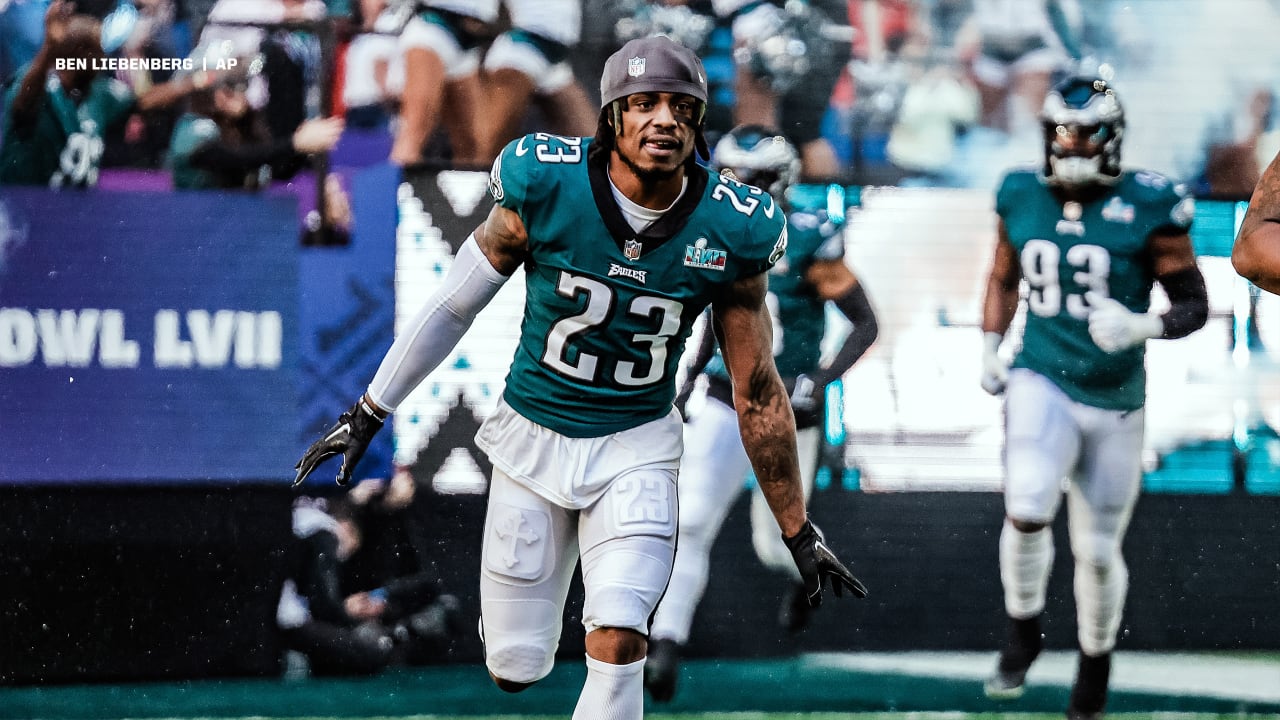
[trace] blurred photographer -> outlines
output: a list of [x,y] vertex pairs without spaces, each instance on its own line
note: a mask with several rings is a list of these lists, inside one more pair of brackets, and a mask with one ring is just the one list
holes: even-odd
[[449,639],[456,633],[457,599],[441,593],[435,575],[425,572],[395,577],[379,587],[348,594],[344,587],[344,568],[364,542],[360,505],[349,497],[328,499],[300,498],[295,504],[293,516],[294,543],[286,554],[289,569],[276,616],[284,647],[305,656],[312,675],[373,674],[397,662],[424,663],[444,657]]
[[307,155],[330,152],[337,143],[345,126],[341,118],[304,120],[289,136],[274,138],[268,128],[265,114],[252,106],[249,98],[250,78],[240,73],[217,82],[192,98],[190,110],[179,119],[170,142],[169,161],[172,169],[174,186],[179,189],[260,189],[274,180],[288,180],[307,164]]

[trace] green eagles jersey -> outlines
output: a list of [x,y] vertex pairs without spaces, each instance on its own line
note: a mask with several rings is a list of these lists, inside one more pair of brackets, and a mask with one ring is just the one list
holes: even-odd
[[671,410],[678,362],[694,320],[719,292],[740,279],[764,272],[785,253],[787,239],[784,213],[764,191],[698,169],[689,173],[684,195],[657,222],[637,234],[627,223],[613,196],[606,168],[607,154],[588,162],[590,139],[559,137],[538,133],[511,142],[494,163],[489,190],[497,203],[521,216],[528,233],[529,260],[526,264],[526,300],[519,344],[505,385],[504,400],[521,415],[566,436],[596,437],[624,430],[664,416]]
[[96,184],[104,145],[103,137],[107,128],[124,119],[134,106],[134,95],[123,83],[104,75],[95,78],[84,98],[78,102],[64,90],[56,75],[52,73],[48,76],[45,93],[31,123],[15,123],[12,106],[21,83],[15,80],[5,98],[0,150],[0,184],[64,186],[91,186]]
[[1188,233],[1194,213],[1193,201],[1166,177],[1150,172],[1126,171],[1116,184],[1087,202],[1063,201],[1045,185],[1038,171],[1018,170],[1006,175],[997,193],[996,208],[1019,259],[1022,275],[1028,284],[1026,324],[1021,349],[1013,365],[1037,371],[1058,385],[1073,400],[1104,409],[1135,410],[1145,403],[1145,345],[1109,355],[1095,345],[1088,332],[1089,307],[1084,294],[1090,290],[1114,298],[1135,313],[1147,312],[1154,280],[1147,250],[1150,236]]
[[[785,254],[769,271],[769,307],[773,320],[773,337],[775,362],[782,377],[789,378],[804,374],[812,374],[819,366],[822,340],[826,329],[825,302],[804,277],[813,261],[841,260],[844,256],[844,240],[838,224],[830,220],[824,210],[791,212],[788,216],[788,242]],[[728,374],[718,350],[703,372],[728,380]]]

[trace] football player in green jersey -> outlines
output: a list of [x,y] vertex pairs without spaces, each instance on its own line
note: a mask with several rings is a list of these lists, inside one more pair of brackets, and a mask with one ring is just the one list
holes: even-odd
[[601,113],[595,138],[528,135],[508,144],[493,165],[490,188],[496,206],[459,251],[442,285],[392,346],[363,397],[305,453],[296,470],[299,483],[325,458],[343,455],[338,481],[344,482],[386,417],[450,352],[475,317],[514,272],[524,269],[526,300],[520,338],[501,400],[475,438],[494,463],[482,551],[481,626],[487,668],[499,688],[516,693],[549,674],[552,667],[570,580],[579,561],[583,572],[587,678],[573,717],[578,720],[630,720],[643,717],[643,669],[650,618],[670,577],[676,537],[676,479],[682,447],[682,421],[673,404],[677,365],[692,324],[708,304],[731,377],[744,444],[814,606],[821,602],[824,582],[840,594],[861,587],[807,518],[797,458],[794,416],[772,356],[766,272],[786,251],[785,215],[766,192],[708,172],[696,163],[695,146],[707,155],[702,130],[707,94],[705,71],[695,54],[666,37],[631,40],[606,61],[601,82]]
[[1252,194],[1232,251],[1231,258],[1233,266],[1239,274],[1268,292],[1280,294],[1280,155],[1277,155],[1263,172]]
[[[1005,519],[999,542],[999,561],[1009,628],[996,671],[986,684],[987,696],[1001,699],[1021,696],[1028,668],[1042,648],[1040,622],[1054,550],[1050,525],[1061,503],[1065,478],[1080,655],[1067,713],[1072,718],[1097,718],[1105,708],[1110,666],[1129,580],[1120,546],[1141,486],[1145,391],[1145,342],[1152,338],[1180,338],[1204,326],[1208,311],[1206,289],[1188,236],[1194,206],[1181,187],[1155,173],[1120,169],[1120,148],[1126,123],[1115,90],[1103,79],[1072,76],[1048,94],[1041,113],[1046,151],[1044,168],[1010,171],[997,192],[998,236],[984,302],[983,389],[1005,397]],[[1026,281],[1026,323],[1011,371],[997,352],[1018,308],[1020,282]],[[1160,282],[1171,307],[1159,315],[1149,309],[1153,283]]]
[[[796,423],[802,483],[807,498],[818,467],[826,385],[843,375],[874,342],[878,331],[876,317],[864,288],[845,262],[842,227],[822,210],[796,210],[787,208],[788,242],[785,255],[770,269],[769,304],[773,319],[773,350],[775,363],[788,389]],[[690,417],[685,427],[685,449],[679,485],[679,542],[671,582],[654,618],[645,683],[653,699],[664,703],[673,697],[677,684],[680,648],[688,640],[696,609],[708,581],[711,548],[736,495],[743,490],[750,465],[743,446],[734,409],[733,387],[721,357],[713,352],[712,334],[703,332],[704,340],[690,367],[686,388],[692,386],[700,370],[707,382],[705,405]],[[782,200],[799,175],[800,158],[795,146],[779,133],[761,126],[738,126],[716,143],[711,166]],[[799,580],[762,493],[752,493],[752,540],[757,555],[765,565]],[[826,304],[830,300],[854,325],[829,364],[820,363],[821,344],[826,330]],[[808,620],[808,608],[802,584],[783,601],[786,627],[798,631]]]

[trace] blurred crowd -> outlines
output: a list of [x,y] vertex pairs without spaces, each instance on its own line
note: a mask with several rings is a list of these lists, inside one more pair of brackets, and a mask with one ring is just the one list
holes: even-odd
[[[1202,53],[1191,30],[1225,13],[1197,0],[1180,1],[1177,11],[1148,0],[797,0],[773,3],[738,0],[78,0],[0,0],[0,79],[4,88],[0,183],[92,186],[101,169],[132,168],[164,173],[175,189],[258,189],[308,168],[325,173],[323,159],[345,136],[356,133],[385,140],[368,146],[398,165],[486,169],[505,143],[528,131],[590,136],[598,119],[594,81],[605,56],[633,36],[670,34],[703,56],[714,95],[707,120],[711,139],[740,123],[780,127],[801,150],[803,181],[987,188],[1008,162],[1038,160],[1036,110],[1053,80],[1072,70],[1102,71],[1127,90],[1138,115],[1166,116],[1174,135],[1144,163],[1195,184],[1200,194],[1245,195],[1280,144],[1275,128],[1271,58],[1201,63],[1203,93],[1195,99],[1133,91],[1132,85],[1175,82],[1181,55]],[[324,181],[326,219],[335,225],[350,221],[341,183]],[[1259,0],[1258,33],[1275,24],[1275,10]],[[74,69],[57,63],[70,57],[90,61]],[[103,64],[109,58],[143,59],[140,63]]]
[[400,468],[388,479],[366,478],[347,493],[298,497],[292,512],[293,543],[284,551],[286,574],[276,617],[285,653],[285,677],[374,674],[392,665],[425,665],[449,661],[452,643],[461,635],[458,598],[448,593],[435,572],[430,537],[412,508],[417,494],[415,482],[408,469]]

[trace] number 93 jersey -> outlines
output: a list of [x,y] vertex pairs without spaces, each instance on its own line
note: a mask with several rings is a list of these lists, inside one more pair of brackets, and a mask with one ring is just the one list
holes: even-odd
[[588,159],[591,138],[568,138],[538,133],[515,140],[502,151],[491,172],[490,191],[496,203],[519,214],[527,230],[529,258],[526,264],[526,301],[519,343],[507,378],[504,399],[514,410],[532,421],[570,437],[599,437],[635,427],[669,414],[674,396],[677,365],[694,321],[715,296],[740,279],[763,273],[785,254],[787,238],[784,212],[765,191],[714,175],[700,167],[690,171],[683,195],[661,218],[637,233],[619,210],[607,173],[608,152]]
[[1134,410],[1145,404],[1145,344],[1116,353],[1106,353],[1093,342],[1088,331],[1089,304],[1085,294],[1090,291],[1116,299],[1133,313],[1147,312],[1154,280],[1147,244],[1152,236],[1188,233],[1194,213],[1193,200],[1183,196],[1183,189],[1159,174],[1142,171],[1125,171],[1114,186],[1101,188],[1087,199],[1065,201],[1047,187],[1036,170],[1010,171],[998,190],[995,206],[1018,258],[1027,287],[1027,314],[1022,346],[1013,366],[1028,368],[1049,378],[1073,400],[1103,409]]

